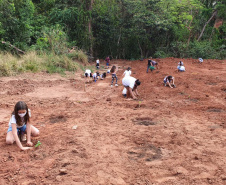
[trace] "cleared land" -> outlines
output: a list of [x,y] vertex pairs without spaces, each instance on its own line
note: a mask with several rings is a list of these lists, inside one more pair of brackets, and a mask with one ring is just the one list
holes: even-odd
[[[177,73],[176,68],[180,59],[167,58],[158,60],[160,69],[146,73],[147,61],[127,61],[119,60],[110,62],[119,66],[119,87],[110,87],[111,78],[109,74],[105,80],[84,85],[84,79],[80,74],[64,77],[44,73],[34,74],[25,74],[17,76],[0,78],[0,125],[2,129],[0,136],[0,166],[0,184],[50,184],[103,185],[112,184],[116,185],[173,184],[215,184],[222,185],[226,183],[226,127],[225,123],[226,117],[226,61],[218,60],[205,60],[203,64],[199,64],[193,59],[183,59],[187,72]],[[25,101],[31,110],[32,116],[31,123],[39,129],[41,134],[38,138],[32,138],[33,142],[41,141],[41,146],[34,150],[24,152],[19,150],[16,144],[9,146],[5,144],[5,138],[11,113],[15,104],[19,100]],[[139,78],[142,83],[138,90],[141,95],[140,106],[138,101],[127,101],[122,95],[121,75],[128,66],[132,67],[132,76]],[[167,75],[174,75],[177,88],[172,89],[163,86],[163,78]],[[77,129],[72,129],[73,125],[77,125]]]

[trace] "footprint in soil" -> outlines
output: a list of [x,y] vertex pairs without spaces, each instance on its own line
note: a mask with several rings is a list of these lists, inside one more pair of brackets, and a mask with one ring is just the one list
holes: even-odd
[[49,119],[50,123],[55,123],[62,122],[66,122],[67,120],[67,118],[62,115],[57,115],[59,116],[52,115]]
[[146,145],[142,146],[132,148],[129,152],[128,150],[127,154],[128,154],[130,159],[133,160],[140,161],[138,160],[153,161],[159,159],[160,159],[162,154],[161,149],[152,145]]
[[134,124],[147,126],[152,125],[156,125],[157,123],[152,121],[152,118],[146,117],[142,117],[144,118],[136,118],[132,120],[134,123]]
[[223,112],[225,111],[219,108],[212,107],[208,107],[207,113],[208,112]]

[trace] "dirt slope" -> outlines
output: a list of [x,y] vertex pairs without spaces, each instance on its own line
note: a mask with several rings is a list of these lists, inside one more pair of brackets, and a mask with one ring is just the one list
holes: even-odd
[[[214,60],[205,60],[201,66],[193,59],[183,59],[187,71],[179,74],[175,68],[180,59],[168,58],[165,59],[156,59],[159,63],[160,69],[146,73],[147,61],[125,61],[119,60],[110,62],[119,66],[119,87],[110,87],[111,76],[109,74],[105,80],[84,85],[84,80],[80,74],[63,76],[42,73],[36,74],[25,74],[13,77],[0,78],[0,125],[2,129],[0,136],[0,184],[64,184],[87,185],[113,185],[178,184],[215,184],[222,185],[226,183],[226,132],[225,128],[226,110],[226,61]],[[33,142],[41,141],[41,146],[31,151],[20,151],[16,144],[8,146],[4,143],[9,119],[15,103],[20,100],[25,101],[31,110],[32,117],[31,121],[33,125],[40,129],[41,135],[37,138],[32,138]],[[132,76],[140,79],[141,85],[138,90],[141,95],[139,108],[139,101],[130,101],[123,98],[122,94],[121,75],[128,66],[132,67]],[[177,88],[172,89],[163,86],[163,78],[167,75],[174,75]],[[77,130],[72,129],[73,125],[77,125]]]

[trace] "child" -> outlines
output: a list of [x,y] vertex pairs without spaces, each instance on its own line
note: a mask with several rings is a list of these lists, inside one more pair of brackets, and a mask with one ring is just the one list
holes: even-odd
[[146,70],[147,74],[149,69],[150,69],[151,63],[152,59],[151,61],[152,58],[152,56],[149,60],[148,58],[147,71]]
[[182,61],[181,60],[178,64],[178,66],[183,66],[184,65]]
[[185,68],[182,64],[182,66],[179,65],[177,66],[178,72],[185,72]]
[[115,66],[112,66],[111,71],[110,71],[112,75],[112,77],[111,88],[113,85],[114,79],[116,79],[115,86],[118,86],[117,81],[118,79],[116,74],[118,70],[119,69]]
[[108,56],[107,55],[106,60],[105,58],[107,68],[109,68],[110,62],[110,57]]
[[99,69],[100,62],[98,57],[98,59],[96,61],[96,68]]
[[135,77],[128,76],[126,78],[125,76],[122,80],[122,83],[126,89],[127,91],[126,97],[128,98],[131,97],[136,100],[137,99],[136,95],[139,96],[137,89],[137,87],[142,83],[138,80],[140,79],[133,78]]
[[125,76],[130,76],[132,72],[131,71],[130,69],[132,68],[128,67],[127,70],[125,70],[122,76],[127,77]]
[[203,62],[203,59],[201,58],[198,59],[200,64],[204,63]]
[[[155,61],[151,60],[151,65],[153,68],[155,65],[158,70],[158,63]],[[150,67],[151,71],[153,70],[151,69]]]
[[88,78],[88,82],[89,82],[89,78],[92,77],[92,74],[90,69],[86,69],[85,72],[84,76],[87,78]]
[[104,80],[102,79],[106,78],[106,72],[104,72],[104,73],[100,75],[101,80]]
[[[174,77],[172,76],[167,76],[163,79],[165,80],[163,81],[165,86],[168,85],[170,86],[170,88],[176,87],[174,83]],[[172,85],[171,83],[172,81]]]
[[185,68],[182,61],[181,60],[178,64],[177,68],[178,70],[178,72],[184,72],[185,70]]
[[93,77],[94,82],[96,82],[98,78],[98,77],[97,73],[95,73],[92,75]]
[[[30,124],[30,116],[31,118],[30,110],[27,106],[25,102],[21,101],[17,102],[14,108],[11,118],[9,122],[9,127],[7,132],[6,141],[7,144],[13,144],[15,140],[17,145],[21,150],[27,150],[32,148],[33,144],[31,141],[31,135],[35,137],[39,135],[39,130]],[[22,139],[20,140],[24,141],[26,140],[24,136],[25,133],[27,133],[27,146],[29,147],[23,147],[21,143],[18,135],[20,134]]]

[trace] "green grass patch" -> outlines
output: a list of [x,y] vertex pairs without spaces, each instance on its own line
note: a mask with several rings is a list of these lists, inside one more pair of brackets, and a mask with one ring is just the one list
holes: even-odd
[[34,73],[44,71],[50,73],[56,73],[65,74],[65,71],[77,71],[80,67],[79,63],[78,65],[78,60],[75,61],[71,58],[66,55],[58,55],[52,54],[46,55],[48,54],[43,53],[39,55],[35,52],[30,52],[23,55],[22,55],[18,57],[8,53],[0,53],[0,76],[10,76],[15,75],[26,72],[32,72]]

